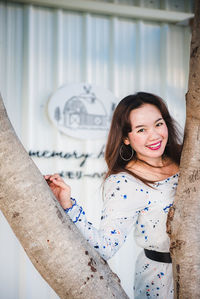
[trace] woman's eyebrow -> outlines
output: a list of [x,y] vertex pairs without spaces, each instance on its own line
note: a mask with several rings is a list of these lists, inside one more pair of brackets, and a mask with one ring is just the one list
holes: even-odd
[[134,128],[146,127],[145,126],[145,125],[139,125]]
[[[136,126],[134,127],[136,128],[145,127],[147,125],[138,125]],[[161,118],[157,119],[154,123],[156,123],[161,120],[163,120],[163,118]]]
[[155,122],[155,123],[161,120],[163,120],[162,116],[161,118],[157,119]]

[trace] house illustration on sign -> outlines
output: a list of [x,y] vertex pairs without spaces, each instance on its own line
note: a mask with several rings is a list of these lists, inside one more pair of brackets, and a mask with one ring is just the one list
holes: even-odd
[[[84,92],[78,95],[74,95],[65,102],[63,112],[63,121],[62,125],[66,128],[76,129],[93,130],[97,129],[100,130],[107,130],[109,126],[111,117],[114,107],[111,107],[110,115],[109,116],[102,102],[96,97],[95,93],[91,91],[92,86],[83,86]],[[55,110],[55,116],[56,114],[56,110],[58,107]]]

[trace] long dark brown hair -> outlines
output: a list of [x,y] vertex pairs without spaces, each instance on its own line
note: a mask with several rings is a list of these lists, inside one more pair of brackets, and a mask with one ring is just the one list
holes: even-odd
[[[172,161],[178,165],[180,164],[180,159],[182,147],[181,142],[181,135],[176,123],[171,116],[165,103],[161,98],[153,94],[144,92],[140,92],[128,96],[121,100],[117,106],[114,112],[109,133],[105,153],[105,158],[108,168],[105,178],[106,178],[112,174],[115,174],[121,172],[126,172],[130,174],[139,179],[148,185],[153,182],[145,179],[135,174],[126,168],[126,165],[129,163],[128,158],[130,158],[132,154],[132,149],[130,145],[125,145],[123,141],[127,136],[128,138],[128,133],[132,131],[130,120],[130,113],[131,111],[140,107],[145,104],[151,104],[158,108],[167,126],[168,130],[168,141],[163,154],[163,157],[169,157]],[[138,159],[135,153],[131,160],[137,161]],[[120,157],[123,156],[127,161],[125,161]],[[144,161],[144,163],[149,164]]]

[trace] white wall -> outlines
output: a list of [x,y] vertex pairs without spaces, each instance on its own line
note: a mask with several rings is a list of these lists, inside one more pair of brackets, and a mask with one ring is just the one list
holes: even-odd
[[[183,127],[185,114],[185,93],[187,89],[187,83],[189,56],[190,30],[187,26],[182,26],[160,22],[147,21],[69,11],[60,9],[10,3],[5,1],[0,3],[0,89],[10,118],[16,131],[27,150],[52,150],[68,152],[75,150],[79,152],[91,152],[98,153],[105,140],[83,141],[68,137],[58,132],[49,121],[46,110],[47,102],[50,96],[58,87],[69,83],[88,82],[109,89],[120,99],[126,95],[141,90],[155,93],[167,100],[170,111]],[[57,298],[54,292],[50,289],[31,264],[1,213],[0,218],[0,295],[1,299],[18,299]],[[72,185],[73,194],[87,211],[88,219],[98,226],[101,207],[101,179],[85,178],[81,180],[73,179],[67,181]],[[112,269],[117,272],[128,295],[133,299],[132,288],[135,256],[138,250],[134,245],[132,235],[130,235],[128,242],[116,255],[110,262]],[[93,159],[81,168],[78,160],[71,160],[33,158],[42,173],[50,173],[65,170],[101,171],[105,170],[105,164],[102,159]],[[160,7],[160,1],[146,1],[146,6],[153,4],[155,9]],[[164,1],[166,9],[170,9],[169,1]],[[144,6],[145,1],[140,1],[140,5]],[[180,10],[190,6],[184,5]],[[170,1],[180,3],[184,1]]]

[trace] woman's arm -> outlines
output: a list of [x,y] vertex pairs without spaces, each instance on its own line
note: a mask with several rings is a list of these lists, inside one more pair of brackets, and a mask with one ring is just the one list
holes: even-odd
[[81,206],[78,205],[74,199],[70,199],[70,189],[58,175],[44,177],[50,181],[49,185],[55,195],[67,214],[69,215],[71,219],[87,240],[99,253],[106,260],[112,257],[125,241],[128,234],[134,225],[138,216],[139,211],[134,204],[134,198],[133,189],[130,181],[128,182],[126,178],[113,177],[105,182],[104,191],[104,204],[101,219],[100,228],[96,229],[91,222],[87,220],[85,213]]
[[93,246],[106,261],[113,256],[122,245],[125,241],[129,232],[132,228],[136,220],[134,216],[128,217],[109,217],[108,213],[106,208],[102,213],[100,226],[99,230],[95,228],[92,223],[87,220],[85,213],[81,206],[80,206],[75,203],[72,208],[65,210],[77,227],[79,229],[91,246]]

